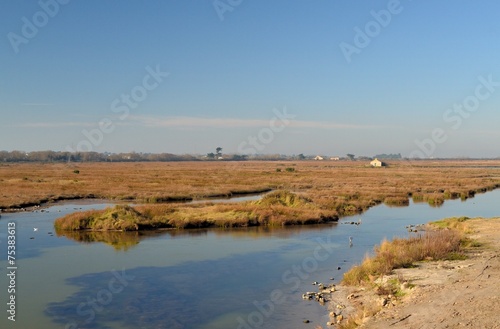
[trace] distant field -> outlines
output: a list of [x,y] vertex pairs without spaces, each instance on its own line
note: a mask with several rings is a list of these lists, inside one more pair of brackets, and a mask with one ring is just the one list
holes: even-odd
[[270,189],[284,189],[309,199],[317,207],[340,216],[362,212],[371,206],[384,202],[391,205],[406,205],[410,196],[416,201],[438,205],[451,198],[468,198],[475,194],[500,187],[500,161],[427,161],[411,163],[394,161],[386,168],[370,168],[365,162],[321,161],[274,162],[268,161],[218,162],[118,163],[31,164],[0,164],[0,208],[10,209],[56,200],[91,197],[108,199],[133,201],[139,203],[157,203],[176,200],[223,196],[264,191]]

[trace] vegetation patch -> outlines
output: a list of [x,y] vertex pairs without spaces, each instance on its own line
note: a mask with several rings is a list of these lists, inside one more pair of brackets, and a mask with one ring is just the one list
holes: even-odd
[[223,203],[217,204],[211,203],[189,204],[150,204],[134,207],[120,205],[100,211],[88,211],[75,213],[59,218],[55,221],[56,230],[62,231],[67,230],[87,230],[102,231],[111,230],[132,231],[162,228],[175,228],[180,229],[210,227],[222,227],[277,226],[321,223],[339,220],[336,212],[319,208],[307,199],[289,191],[276,191],[268,194],[258,201],[237,203]]
[[433,227],[437,229],[452,229],[457,230],[464,233],[470,233],[473,231],[472,230],[469,223],[470,218],[468,217],[463,216],[461,217],[453,217],[447,218],[437,221],[432,222],[430,223],[431,227]]
[[406,162],[393,160],[390,166],[383,174],[365,167],[364,161],[336,161],[329,165],[318,165],[317,161],[280,162],[264,161],[253,161],[231,162],[227,161],[169,162],[132,162],[106,163],[92,162],[66,163],[14,163],[0,166],[0,180],[2,184],[0,191],[0,209],[13,211],[48,201],[62,200],[68,196],[85,198],[89,196],[103,199],[129,201],[136,203],[159,203],[189,201],[195,199],[241,195],[273,190],[289,190],[311,201],[318,208],[328,211],[336,211],[339,216],[352,215],[362,212],[370,207],[382,203],[395,206],[408,204],[407,197],[411,196],[414,202],[426,202],[437,207],[450,198],[471,198],[476,194],[500,187],[498,172],[499,161],[423,161],[410,165]]
[[452,217],[429,223],[431,230],[424,231],[422,234],[404,239],[397,238],[390,242],[385,240],[378,246],[374,248],[374,253],[372,257],[366,256],[361,264],[354,267],[344,274],[342,285],[363,286],[364,291],[366,287],[370,292],[383,297],[360,306],[358,310],[349,316],[346,321],[339,324],[338,328],[356,328],[364,323],[364,319],[377,313],[386,305],[386,301],[404,296],[414,285],[403,279],[400,272],[397,277],[391,276],[394,269],[400,268],[413,267],[416,262],[439,260],[462,260],[467,259],[466,250],[473,248],[483,247],[483,244],[465,235],[474,232],[471,223],[471,219],[467,217]]
[[279,205],[287,207],[306,207],[312,205],[312,201],[311,200],[286,190],[280,190],[282,191],[277,191],[269,193],[265,195],[259,200],[255,201],[255,204],[261,206],[275,206]]
[[375,255],[372,257],[366,257],[362,263],[344,274],[343,284],[350,285],[360,285],[371,282],[384,275],[388,275],[395,269],[400,268],[411,267],[415,262],[427,260],[440,260],[447,259],[453,253],[461,253],[461,234],[455,230],[439,230],[437,231],[427,231],[418,236],[405,239],[396,238],[391,242],[384,240],[381,245],[375,248]]
[[405,196],[396,196],[392,197],[387,197],[384,199],[384,203],[387,205],[392,206],[408,206],[409,204],[409,198]]
[[110,230],[133,231],[138,230],[142,224],[146,222],[146,218],[143,215],[133,208],[129,206],[118,205],[101,211],[93,210],[82,212],[77,212],[60,218],[55,221],[55,226],[56,230],[90,230],[103,231]]

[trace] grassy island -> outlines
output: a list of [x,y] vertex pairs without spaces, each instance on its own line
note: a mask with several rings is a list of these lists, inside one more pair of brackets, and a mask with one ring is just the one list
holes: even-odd
[[170,204],[143,205],[135,207],[120,205],[102,210],[94,210],[70,214],[56,220],[55,224],[56,230],[110,230],[133,231],[149,229],[170,228],[232,227],[265,226],[280,226],[296,224],[306,224],[330,222],[338,219],[336,212],[320,209],[308,199],[288,191],[277,191],[266,194],[261,200],[251,201],[234,204],[201,203],[188,205]]

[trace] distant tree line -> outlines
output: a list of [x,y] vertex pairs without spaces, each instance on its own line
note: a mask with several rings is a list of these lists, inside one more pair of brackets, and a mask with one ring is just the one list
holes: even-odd
[[[106,152],[102,153],[94,152],[80,152],[38,151],[29,152],[19,151],[0,151],[0,162],[158,162],[181,161],[234,161],[257,160],[267,161],[286,160],[294,161],[297,160],[312,160],[316,156],[302,154],[294,155],[272,154],[256,154],[252,155],[230,154],[222,154],[222,147],[217,147],[214,153],[209,153],[202,155],[162,153],[139,153],[135,152],[123,153],[112,153]],[[356,157],[352,154],[348,154],[339,160],[355,160],[360,161],[371,160],[371,157],[360,156]],[[402,159],[401,154],[381,154],[374,156],[380,159]]]
[[396,154],[388,154],[382,153],[384,154],[378,154],[374,156],[375,158],[382,159],[402,159],[402,157],[400,153]]
[[200,159],[198,157],[191,155],[179,155],[167,153],[161,153],[157,154],[153,153],[137,153],[133,152],[129,153],[109,153],[87,152],[77,152],[73,153],[69,152],[43,151],[24,152],[22,151],[0,151],[0,162],[126,162],[149,161],[195,161]]
[[303,154],[294,155],[272,154],[258,154],[252,155],[230,154],[222,154],[222,148],[218,147],[215,153],[209,153],[205,155],[196,155],[186,154],[182,155],[167,153],[139,153],[135,152],[125,153],[112,153],[106,152],[102,153],[94,152],[77,152],[45,151],[35,151],[31,152],[17,151],[0,151],[0,162],[158,162],[181,161],[231,161],[260,160],[265,161],[288,160],[311,160],[315,156],[306,156]]
[[126,153],[118,153],[78,152],[40,151],[27,152],[21,151],[0,151],[0,162],[156,162],[189,161],[222,161],[267,160],[292,160],[305,159],[304,155],[296,156],[292,156],[277,154],[253,155],[228,154],[224,155],[221,152],[223,148],[217,148],[215,154],[201,155],[195,155],[185,154],[181,155],[168,153],[138,153],[134,152]]

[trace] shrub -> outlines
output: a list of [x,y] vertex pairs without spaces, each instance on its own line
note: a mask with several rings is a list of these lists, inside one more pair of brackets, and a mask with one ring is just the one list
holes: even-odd
[[408,197],[404,197],[400,196],[401,197],[387,197],[384,199],[384,203],[387,205],[392,206],[407,206],[409,205],[409,201]]
[[289,191],[285,190],[281,190],[279,191],[275,191],[267,194],[259,200],[255,204],[267,206],[276,205],[280,205],[290,207],[295,207],[305,205],[311,202],[309,200],[299,196]]
[[443,195],[439,193],[431,193],[433,194],[428,194],[424,195],[424,200],[427,201],[429,205],[434,206],[440,206],[444,203],[445,199]]
[[412,197],[413,202],[417,203],[420,202],[424,202],[424,195],[421,193],[414,193],[413,192]]

